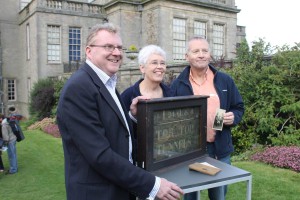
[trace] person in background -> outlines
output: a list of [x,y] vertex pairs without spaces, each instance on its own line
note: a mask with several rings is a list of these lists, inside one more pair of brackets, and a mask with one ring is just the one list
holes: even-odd
[[7,147],[8,161],[9,159],[10,169],[5,173],[8,174],[13,174],[17,173],[18,169],[17,157],[16,148],[16,139],[17,139],[11,128],[9,124],[9,118],[5,118],[4,115],[1,115],[0,117],[0,121],[2,125],[1,131],[2,129],[2,135],[4,142]]
[[8,112],[8,118],[9,116],[10,120],[12,120],[16,121],[19,126],[19,121],[21,120],[23,116],[17,112],[16,108],[12,106],[13,107],[9,107]]
[[144,99],[160,98],[173,96],[173,94],[168,86],[163,83],[163,79],[166,72],[166,53],[161,47],[154,45],[149,45],[142,48],[139,53],[138,58],[139,67],[143,77],[139,80],[133,85],[125,90],[121,95],[124,102],[126,108],[129,113],[130,109],[130,106],[134,98],[141,96],[144,96]]
[[[199,37],[193,37],[188,42],[187,46],[186,59],[190,65],[185,68],[178,77],[171,85],[171,89],[173,89],[175,96],[196,95],[208,95],[207,126],[207,151],[209,156],[213,158],[231,165],[230,159],[230,155],[234,150],[232,141],[231,128],[236,125],[241,121],[244,111],[244,104],[241,96],[232,78],[226,74],[215,69],[210,63],[211,58],[209,45],[206,39]],[[208,190],[209,198],[212,200],[224,200],[226,194],[227,186],[213,188]],[[212,129],[216,111],[221,108],[225,110],[225,113],[223,117],[223,129],[219,131]],[[196,200],[197,192],[189,193],[184,196],[184,200]]]
[[0,143],[1,141],[0,148],[0,173],[4,172],[4,165],[2,159],[2,149],[4,141],[3,143],[2,132],[2,131],[0,128]]
[[63,143],[65,163],[65,179],[67,200],[128,200],[133,198],[132,195],[144,199],[148,197],[151,199],[173,200],[178,199],[183,192],[176,184],[168,181],[166,179],[157,177],[150,173],[134,165],[133,155],[133,134],[131,121],[119,94],[116,88],[117,74],[123,59],[123,53],[122,40],[118,30],[111,22],[94,26],[89,33],[85,50],[86,56],[86,62],[71,77],[65,85],[61,93],[57,113],[57,120]]
[[[3,173],[4,171],[4,165],[2,159],[2,149],[0,149],[0,173]],[[2,148],[2,147],[1,146],[1,148]]]

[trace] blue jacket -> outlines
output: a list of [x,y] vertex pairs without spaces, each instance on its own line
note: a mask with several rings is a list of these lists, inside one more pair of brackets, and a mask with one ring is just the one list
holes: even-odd
[[[125,90],[121,95],[123,101],[128,112],[130,109],[130,107],[132,100],[133,99],[138,96],[142,96],[141,95],[139,88],[140,83],[144,80],[142,79],[140,79],[133,85]],[[160,85],[163,91],[163,97],[170,97],[174,96],[173,92],[171,90],[168,86],[163,83],[160,83]]]
[[[220,108],[226,110],[226,112],[230,112],[230,111],[234,113],[234,122],[232,126],[236,125],[241,121],[244,111],[244,104],[241,96],[232,78],[228,75],[222,72],[218,71],[212,65],[208,65],[214,74],[214,84],[215,88],[220,100]],[[235,150],[232,143],[231,126],[224,125],[222,131],[217,131],[215,142],[216,154],[218,159],[225,157],[231,154]],[[171,88],[176,96],[180,96],[193,95],[193,90],[190,82],[189,81],[190,70],[190,66],[187,66],[183,71],[178,77],[178,78],[173,81]]]

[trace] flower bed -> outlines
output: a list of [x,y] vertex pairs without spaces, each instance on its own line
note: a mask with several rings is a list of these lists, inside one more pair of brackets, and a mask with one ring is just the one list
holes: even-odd
[[51,124],[55,123],[55,119],[53,118],[44,118],[43,120],[39,121],[36,122],[28,127],[29,131],[30,130],[38,129],[43,130],[44,127],[50,124]]
[[273,147],[270,147],[266,148],[263,152],[259,152],[251,156],[251,160],[264,162],[265,163],[270,164],[277,167],[284,168],[288,168],[293,170],[297,172],[300,172],[300,147],[294,146],[287,147],[285,146],[277,146]]
[[47,133],[57,138],[60,138],[61,137],[57,124],[50,124],[44,127],[43,128],[42,130]]
[[39,121],[35,123],[28,127],[29,130],[39,129],[45,132],[46,133],[51,135],[55,137],[61,137],[57,124],[55,122],[55,118],[45,118],[41,121]]

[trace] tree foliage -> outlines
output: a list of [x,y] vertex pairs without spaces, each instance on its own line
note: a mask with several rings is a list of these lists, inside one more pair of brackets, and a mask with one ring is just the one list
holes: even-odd
[[68,78],[62,78],[55,81],[54,86],[54,104],[52,108],[52,112],[51,112],[53,117],[57,116],[56,115],[57,107],[61,91],[67,79]]
[[55,117],[56,113],[57,106],[61,90],[66,82],[66,78],[58,79],[52,79],[46,78],[48,79],[42,79],[35,83],[32,90],[31,91],[31,100],[29,108],[29,111],[32,117],[36,118],[38,120],[42,120],[43,118],[50,117]]
[[33,85],[33,89],[31,91],[31,97],[30,95],[31,101],[30,100],[29,110],[30,114],[38,118],[39,120],[50,116],[52,108],[55,102],[54,95],[54,81],[51,79],[46,78],[48,79],[42,79],[37,82]]
[[272,52],[271,46],[260,39],[259,41],[254,42],[251,51],[246,41],[242,42],[241,46],[237,49],[237,59],[235,60],[233,68],[225,70],[234,78],[245,103],[245,113],[242,121],[238,126],[233,129],[233,138],[237,153],[250,148],[255,143],[275,145],[300,145],[300,103],[299,99],[300,83],[300,48],[299,44],[291,48],[287,46],[279,48],[278,46],[275,54],[271,56],[265,56]]

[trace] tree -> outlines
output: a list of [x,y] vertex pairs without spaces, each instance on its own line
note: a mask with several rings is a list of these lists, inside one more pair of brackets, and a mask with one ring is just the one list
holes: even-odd
[[270,57],[269,55],[272,51],[271,46],[260,39],[259,41],[253,42],[252,50],[249,49],[246,41],[242,42],[240,47],[237,50],[237,58],[232,69],[224,69],[234,78],[245,103],[245,113],[242,121],[238,126],[233,129],[233,138],[237,153],[243,151],[251,147],[253,143],[268,144],[275,145],[280,144],[289,145],[293,144],[300,145],[300,133],[299,129],[300,125],[300,110],[299,93],[300,57],[299,44],[291,48],[284,47],[279,50],[277,46],[277,52]]
[[31,102],[30,100],[29,110],[30,114],[36,117],[40,120],[51,115],[51,111],[55,103],[54,94],[54,81],[51,79],[46,78],[48,79],[42,79],[37,82],[33,85],[33,89],[31,91],[31,96],[30,94]]

